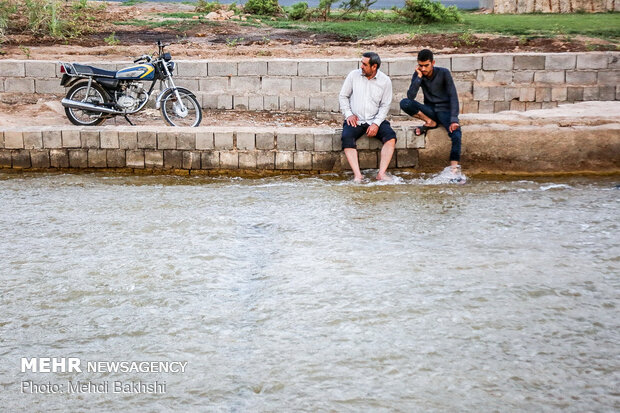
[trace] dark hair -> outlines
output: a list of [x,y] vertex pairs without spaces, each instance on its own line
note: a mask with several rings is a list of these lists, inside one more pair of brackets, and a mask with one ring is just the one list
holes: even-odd
[[369,58],[369,64],[371,67],[376,64],[377,65],[377,69],[379,69],[381,65],[381,60],[378,54],[374,52],[367,52],[362,55],[362,56],[366,58]]
[[418,54],[417,60],[421,62],[430,61],[432,62],[433,60],[433,52],[428,49],[422,49]]

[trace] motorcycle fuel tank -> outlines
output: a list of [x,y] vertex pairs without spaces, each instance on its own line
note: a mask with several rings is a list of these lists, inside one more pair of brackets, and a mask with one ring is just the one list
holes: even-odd
[[116,79],[142,80],[153,80],[155,73],[154,66],[150,64],[141,64],[134,66],[129,67],[119,70],[116,74]]

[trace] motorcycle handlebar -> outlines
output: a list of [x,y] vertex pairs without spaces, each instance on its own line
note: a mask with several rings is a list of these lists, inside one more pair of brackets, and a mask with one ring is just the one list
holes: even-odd
[[137,63],[144,60],[145,61],[149,62],[151,61],[151,57],[148,55],[143,55],[134,60],[134,63]]

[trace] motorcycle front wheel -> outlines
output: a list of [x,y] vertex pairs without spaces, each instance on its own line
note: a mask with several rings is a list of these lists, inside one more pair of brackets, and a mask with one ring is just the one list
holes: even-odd
[[[86,94],[88,87],[88,82],[80,82],[72,87],[66,95],[66,99],[89,103],[96,105],[108,102],[107,94],[101,86],[93,82],[87,97]],[[65,107],[65,112],[68,118],[74,125],[85,126],[93,126],[102,124],[107,119],[104,113],[80,109]]]
[[174,90],[169,90],[161,97],[161,111],[164,118],[167,123],[172,126],[187,127],[198,127],[202,119],[202,110],[200,105],[194,96],[189,90],[182,88],[177,88],[180,98],[180,102]]

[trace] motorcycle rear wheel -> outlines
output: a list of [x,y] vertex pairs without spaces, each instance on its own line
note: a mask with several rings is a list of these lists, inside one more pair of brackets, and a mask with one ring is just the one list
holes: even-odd
[[161,111],[164,118],[167,123],[172,126],[187,127],[198,127],[202,119],[202,110],[200,105],[190,90],[182,88],[177,88],[178,92],[186,111],[183,111],[179,108],[176,94],[173,90],[169,90],[161,97]]
[[[96,105],[109,102],[107,92],[99,85],[93,82],[90,89],[88,96],[86,96],[86,92],[88,89],[88,82],[80,82],[73,86],[67,93],[66,98],[70,100],[82,101]],[[107,115],[101,112],[91,111],[80,109],[65,107],[65,112],[68,118],[74,125],[85,126],[94,126],[102,124],[107,119]]]

